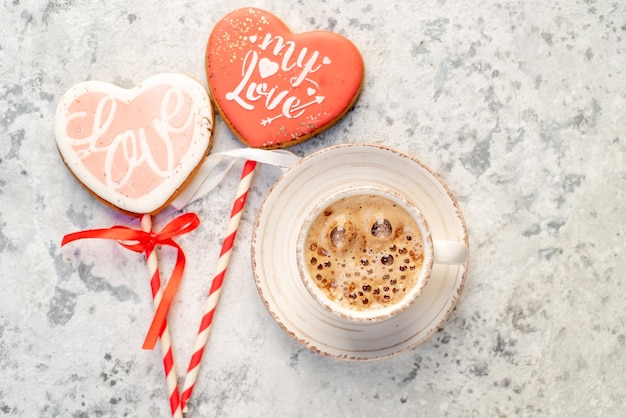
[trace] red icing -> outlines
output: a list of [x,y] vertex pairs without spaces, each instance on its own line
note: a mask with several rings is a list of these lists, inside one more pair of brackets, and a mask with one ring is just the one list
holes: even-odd
[[286,146],[291,141],[300,141],[328,127],[339,119],[357,98],[363,79],[363,61],[357,48],[346,38],[328,31],[316,31],[298,34],[293,34],[282,21],[268,12],[252,8],[235,10],[217,23],[209,38],[206,58],[207,76],[211,94],[221,114],[242,141],[253,147],[274,148]]

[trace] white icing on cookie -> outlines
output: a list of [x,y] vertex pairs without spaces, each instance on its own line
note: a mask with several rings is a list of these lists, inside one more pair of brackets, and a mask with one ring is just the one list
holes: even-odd
[[134,88],[124,89],[112,84],[96,81],[89,81],[75,85],[64,94],[57,108],[55,118],[55,132],[58,149],[68,167],[82,184],[98,197],[123,211],[138,214],[159,212],[179,190],[207,154],[211,144],[214,114],[208,94],[204,87],[189,77],[179,74],[160,74],[149,78]]

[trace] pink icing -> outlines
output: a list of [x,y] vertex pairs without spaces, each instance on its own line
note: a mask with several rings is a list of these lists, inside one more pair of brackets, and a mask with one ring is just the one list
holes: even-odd
[[82,156],[83,164],[91,174],[103,183],[108,184],[120,193],[132,198],[137,198],[150,192],[166,177],[171,173],[191,144],[193,129],[191,109],[191,97],[184,94],[179,96],[167,94],[171,86],[160,85],[149,89],[127,105],[118,99],[99,92],[87,93],[77,98],[69,107],[69,111],[77,116],[71,119],[67,126],[67,136],[77,141],[71,146],[77,154]]
[[75,86],[67,92],[59,105],[55,122],[58,147],[68,166],[85,186],[97,195],[123,210],[135,213],[151,213],[164,205],[180,188],[182,184],[206,154],[210,144],[213,113],[206,90],[196,82],[183,75],[165,74],[150,78],[133,90],[125,90],[103,82],[87,82]]

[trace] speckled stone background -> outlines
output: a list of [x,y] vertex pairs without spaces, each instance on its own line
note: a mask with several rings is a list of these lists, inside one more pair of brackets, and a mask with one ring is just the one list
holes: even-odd
[[[152,74],[175,71],[191,75],[206,85],[203,63],[205,43],[215,21],[238,6],[258,6],[278,14],[295,32],[326,28],[350,38],[362,52],[367,72],[361,98],[341,122],[315,139],[291,149],[300,156],[337,143],[364,141],[389,145],[417,157],[436,170],[457,196],[470,233],[471,261],[465,289],[455,311],[441,329],[424,344],[399,356],[375,362],[351,363],[324,358],[300,346],[276,325],[259,298],[251,273],[249,246],[254,215],[281,171],[264,165],[256,173],[189,417],[518,417],[623,417],[626,395],[626,313],[624,243],[626,235],[626,92],[626,3],[614,0],[504,1],[429,0],[416,2],[396,1],[240,1],[4,0],[0,10],[0,417],[165,417],[170,415],[159,350],[141,351],[141,344],[153,311],[144,259],[111,242],[91,240],[60,248],[61,237],[71,231],[137,223],[101,205],[77,184],[58,157],[53,137],[53,116],[59,97],[72,85],[92,78],[131,87]],[[186,249],[189,269],[170,316],[180,376],[186,366],[238,180],[237,168],[206,198],[188,207],[204,220],[201,228],[177,241]],[[240,146],[218,117],[214,145],[216,151]],[[160,254],[165,266],[175,255],[164,249]],[[156,218],[159,227],[172,217],[170,211]]]

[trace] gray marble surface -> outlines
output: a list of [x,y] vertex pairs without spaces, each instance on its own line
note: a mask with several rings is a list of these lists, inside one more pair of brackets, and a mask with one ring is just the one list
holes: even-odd
[[[144,258],[110,242],[91,240],[60,249],[61,238],[69,232],[136,222],[98,203],[75,181],[56,154],[52,118],[59,98],[71,85],[93,78],[129,87],[159,72],[182,72],[206,83],[203,64],[205,43],[214,23],[231,9],[252,4],[274,12],[296,32],[326,28],[350,38],[362,52],[367,70],[362,93],[353,111],[330,130],[290,150],[302,156],[333,144],[363,141],[388,145],[417,157],[438,172],[457,197],[467,223],[472,256],[465,288],[455,311],[438,332],[418,348],[386,360],[358,363],[329,359],[304,349],[277,326],[259,298],[251,272],[249,246],[255,214],[280,171],[264,165],[256,173],[191,408],[192,417],[429,417],[538,416],[561,417],[623,417],[626,395],[626,315],[624,241],[626,234],[626,136],[626,3],[611,0],[510,1],[297,1],[288,6],[282,1],[147,1],[4,0],[0,10],[0,416],[33,417],[167,417],[169,413],[160,350],[142,351],[141,344],[153,311]],[[233,170],[219,187],[189,208],[204,220],[201,229],[179,239],[188,258],[187,274],[170,312],[179,376],[185,369],[235,191],[240,170]],[[237,148],[238,142],[218,117],[213,150]],[[175,255],[164,249],[160,255],[166,265]],[[159,226],[168,219],[166,214],[156,218]]]

